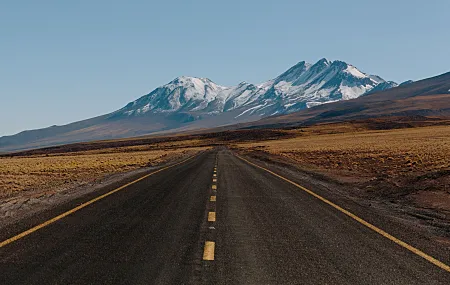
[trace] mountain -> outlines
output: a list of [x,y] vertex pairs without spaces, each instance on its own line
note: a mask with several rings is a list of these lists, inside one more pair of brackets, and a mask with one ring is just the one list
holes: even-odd
[[408,80],[403,82],[398,86],[402,86],[415,82],[413,80]]
[[49,128],[22,132],[15,135],[0,138],[0,151],[7,151],[84,141],[138,136],[153,133],[170,132],[213,127],[258,120],[265,117],[290,113],[327,103],[351,99],[397,86],[396,82],[386,81],[379,76],[363,73],[352,65],[341,61],[330,61],[324,58],[313,64],[301,61],[276,78],[257,85],[245,82],[231,87],[221,86],[206,78],[181,76],[143,96],[112,113],[62,126],[53,126]]
[[116,115],[127,116],[141,116],[147,113],[185,113],[206,114],[221,113],[239,109],[243,109],[239,117],[249,113],[262,117],[270,115],[288,113],[325,103],[356,98],[373,90],[381,91],[398,85],[394,82],[388,82],[377,76],[365,74],[353,66],[341,61],[335,61],[331,62],[326,59],[322,59],[313,65],[307,63],[303,61],[297,64],[276,78],[258,85],[243,82],[236,86],[228,87],[218,85],[208,79],[182,76],[138,99],[130,103],[116,113]]
[[383,91],[389,89],[399,86],[400,85],[395,82],[391,81],[386,81],[388,82],[383,82],[374,87],[374,88],[363,94],[363,96],[370,94],[371,94]]
[[361,119],[385,117],[429,117],[433,118],[438,117],[450,117],[450,72],[444,74],[426,79],[405,84],[390,89],[360,97],[352,100],[336,102],[284,115],[262,119],[256,122],[241,125],[240,127],[254,127],[269,126],[273,127],[292,126],[328,122],[346,121],[350,120]]

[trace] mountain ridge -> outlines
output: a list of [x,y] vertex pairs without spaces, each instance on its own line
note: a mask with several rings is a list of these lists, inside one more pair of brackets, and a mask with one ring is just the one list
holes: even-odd
[[259,84],[253,84],[244,81],[234,86],[222,86],[209,79],[189,76],[180,76],[133,101],[116,111],[93,118],[65,125],[21,132],[15,135],[0,137],[0,151],[47,146],[63,143],[137,136],[154,133],[201,128],[207,128],[255,121],[265,117],[282,114],[287,114],[311,107],[327,103],[355,98],[368,94],[371,90],[391,88],[397,86],[396,82],[387,81],[378,76],[362,72],[353,65],[338,60],[332,61],[323,58],[312,65],[302,60],[275,78]]
[[[356,98],[369,92],[374,89],[379,91],[398,86],[395,82],[387,81],[376,75],[365,74],[352,65],[339,60],[331,61],[324,58],[313,64],[301,61],[274,79],[258,84],[243,82],[235,86],[224,86],[214,83],[211,79],[186,76],[181,76],[160,87],[132,102],[116,112],[126,115],[141,115],[148,112],[158,113],[175,112],[194,112],[203,111],[207,113],[217,113],[229,111],[245,106],[255,107],[252,112],[264,116],[270,115],[268,110],[273,110],[273,113],[288,113],[311,106],[341,100]],[[277,104],[277,109],[267,107]],[[260,106],[253,105],[256,101]]]
[[291,127],[300,125],[353,120],[361,120],[370,118],[389,117],[413,117],[417,116],[435,118],[441,117],[446,118],[450,118],[450,71],[436,76],[416,81],[409,81],[405,84],[401,84],[397,87],[374,93],[351,100],[345,101],[340,101],[288,114],[277,116],[264,118],[258,121],[244,124],[240,126],[245,128],[250,127],[252,128],[265,126],[278,127]]

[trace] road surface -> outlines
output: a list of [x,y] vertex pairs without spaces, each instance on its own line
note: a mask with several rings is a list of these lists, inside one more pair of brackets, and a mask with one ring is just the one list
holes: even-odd
[[[225,149],[206,152],[178,165],[163,170],[98,200],[2,246],[0,250],[0,284],[449,284],[450,273],[371,229],[286,181],[240,159]],[[23,225],[0,235],[0,242],[23,231]],[[41,223],[69,209],[56,209],[44,218],[34,217]]]

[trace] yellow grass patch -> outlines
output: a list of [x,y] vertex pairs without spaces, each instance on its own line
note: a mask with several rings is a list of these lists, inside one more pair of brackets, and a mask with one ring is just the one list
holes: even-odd
[[81,152],[75,153],[67,153],[59,155],[4,158],[0,158],[0,197],[11,196],[18,192],[30,190],[49,190],[68,185],[94,180],[109,174],[124,172],[143,167],[156,165],[178,157],[192,155],[207,148],[201,147],[161,150],[142,150],[143,147],[114,148],[113,149]]
[[293,160],[301,164],[315,166],[319,168],[352,171],[356,171],[369,174],[382,172],[386,173],[395,172],[400,175],[405,172],[416,171],[426,172],[450,167],[450,126],[434,126],[408,129],[400,129],[380,131],[371,131],[347,132],[335,134],[321,134],[317,135],[310,133],[297,137],[283,140],[274,140],[262,142],[242,143],[236,146],[246,150],[262,150],[269,153],[279,155]]

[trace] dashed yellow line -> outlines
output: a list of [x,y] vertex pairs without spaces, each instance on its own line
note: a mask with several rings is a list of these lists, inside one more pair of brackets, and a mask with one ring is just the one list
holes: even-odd
[[203,260],[211,261],[214,260],[215,250],[215,242],[211,241],[206,241],[205,243],[203,256]]
[[216,212],[209,212],[208,215],[208,222],[215,222],[216,220]]
[[155,174],[173,167],[181,164],[195,157],[195,155],[178,163],[165,167],[143,176],[135,180],[124,185],[109,192],[99,196],[57,216],[25,231],[17,235],[12,237],[5,240],[0,243],[0,248],[5,246],[26,236],[41,229],[78,211],[92,204],[113,194],[126,188]]
[[[214,260],[215,250],[215,242],[211,241],[206,241],[205,243],[203,256],[203,260],[209,261],[213,261]],[[208,212],[208,222],[215,222],[216,220],[216,212]],[[217,156],[216,158],[216,162],[214,167],[213,178],[213,183],[217,183]],[[210,198],[211,203],[216,201],[216,197],[217,196],[213,195]],[[215,191],[217,190],[217,185],[213,184],[211,187],[212,190]]]
[[365,226],[406,249],[419,256],[423,258],[433,264],[450,273],[450,266],[442,262],[418,249],[395,237],[390,234],[366,221],[345,209],[335,204],[327,199],[304,187],[272,171],[251,162],[246,159],[236,155],[240,159],[244,161],[277,177],[293,185],[311,195],[341,212]]

